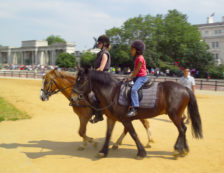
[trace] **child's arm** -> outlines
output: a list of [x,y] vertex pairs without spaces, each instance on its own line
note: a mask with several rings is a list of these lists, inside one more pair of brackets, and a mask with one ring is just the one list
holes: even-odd
[[141,68],[142,66],[142,62],[138,62],[138,64],[136,68],[131,74],[128,78],[127,80],[129,81],[133,79],[135,76],[136,78],[136,76]]

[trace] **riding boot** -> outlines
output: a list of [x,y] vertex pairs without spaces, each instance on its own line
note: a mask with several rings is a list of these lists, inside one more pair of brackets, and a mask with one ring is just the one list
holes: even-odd
[[127,117],[132,117],[136,115],[137,113],[137,107],[132,107],[128,113],[127,112]]
[[[102,121],[103,119],[102,111],[94,110],[93,111],[93,116],[95,113],[95,117],[89,121],[92,123],[97,123],[98,121]],[[100,109],[100,105],[98,101],[94,101],[94,106],[98,109]]]

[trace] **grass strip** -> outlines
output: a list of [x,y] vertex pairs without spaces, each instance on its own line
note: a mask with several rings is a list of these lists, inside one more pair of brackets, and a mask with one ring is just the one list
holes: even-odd
[[8,120],[16,121],[14,120],[25,119],[30,118],[30,116],[26,113],[17,109],[16,107],[6,101],[1,97],[0,98],[0,122],[5,120],[9,121]]

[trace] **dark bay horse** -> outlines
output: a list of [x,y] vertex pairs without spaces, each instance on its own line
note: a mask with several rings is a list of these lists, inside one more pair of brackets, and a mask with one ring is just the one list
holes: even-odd
[[[61,92],[69,101],[72,91],[72,89],[76,81],[76,76],[68,73],[69,72],[64,72],[55,70],[51,70],[43,76],[42,86],[40,94],[40,97],[42,101],[47,101],[51,95],[53,95],[59,92]],[[86,127],[91,117],[92,113],[92,108],[88,107],[86,103],[83,99],[79,99],[77,104],[73,104],[72,107],[73,107],[73,111],[78,115],[80,121],[79,134],[83,139],[83,143],[79,146],[78,150],[84,150],[88,143],[94,143],[92,144],[96,145],[96,142],[91,138],[86,135]],[[147,120],[141,119],[140,119],[147,132],[148,140],[146,147],[151,147],[150,143],[153,142],[150,131],[149,127],[149,123]],[[121,143],[127,132],[125,129],[117,141],[114,145],[114,148],[118,148],[118,145],[121,144]]]
[[106,137],[104,145],[98,154],[99,157],[103,157],[107,156],[108,152],[109,142],[114,125],[116,121],[120,121],[128,131],[135,142],[137,146],[138,152],[136,157],[140,159],[146,156],[146,152],[144,148],[139,140],[132,124],[132,120],[137,119],[142,119],[151,118],[163,114],[167,114],[177,128],[179,133],[176,143],[174,147],[174,154],[176,157],[181,155],[182,156],[188,153],[189,150],[186,139],[186,127],[183,122],[182,114],[186,106],[188,106],[192,127],[192,135],[196,138],[203,138],[201,121],[196,99],[192,91],[185,87],[175,82],[170,81],[160,82],[158,85],[158,98],[154,107],[149,109],[145,109],[139,108],[136,116],[130,118],[126,116],[128,110],[128,106],[122,106],[118,104],[118,95],[121,84],[121,82],[115,78],[109,73],[105,72],[93,71],[86,69],[80,69],[77,76],[77,80],[75,86],[74,84],[73,92],[77,94],[81,94],[85,96],[90,92],[93,91],[96,97],[100,102],[101,108],[105,108],[105,113],[108,118],[107,125],[107,130]]

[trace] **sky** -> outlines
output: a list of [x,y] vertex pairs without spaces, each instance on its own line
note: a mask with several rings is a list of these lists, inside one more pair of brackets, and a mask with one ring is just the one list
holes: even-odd
[[0,45],[4,46],[21,47],[21,41],[30,40],[45,40],[48,36],[53,35],[59,36],[67,41],[76,44],[75,49],[80,51],[92,48],[94,41],[93,37],[97,37],[105,33],[105,31],[114,27],[121,27],[125,21],[133,17],[148,15],[156,16],[158,14],[166,15],[169,10],[175,9],[182,13],[187,15],[189,24],[201,24],[206,23],[207,17],[214,13],[214,22],[221,22],[224,15],[223,7],[224,5],[224,0],[108,0],[110,1],[102,0],[0,0]]

